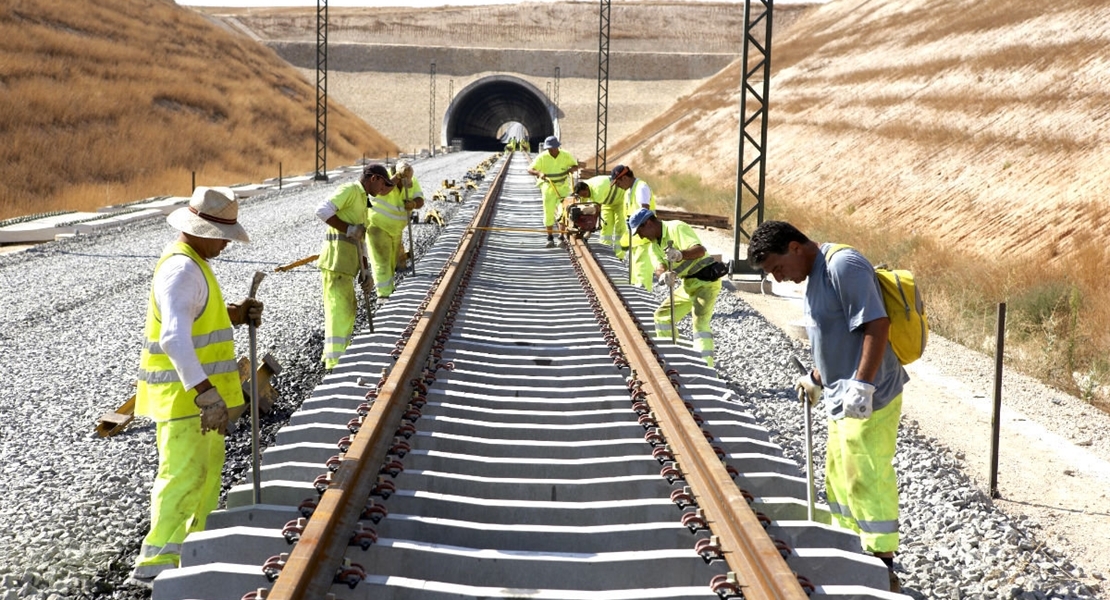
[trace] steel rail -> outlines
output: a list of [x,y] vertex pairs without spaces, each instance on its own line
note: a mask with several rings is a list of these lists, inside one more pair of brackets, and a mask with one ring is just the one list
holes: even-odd
[[653,410],[657,423],[673,452],[676,467],[682,472],[712,533],[719,538],[722,556],[736,577],[745,598],[749,600],[776,599],[802,600],[807,597],[798,580],[768,535],[684,404],[635,320],[631,317],[618,292],[583,240],[572,237],[571,254],[579,261],[605,312],[633,373],[643,381],[649,407]]
[[467,268],[480,246],[485,233],[474,230],[488,223],[510,163],[505,161],[461,240],[452,260],[448,264],[408,342],[394,364],[329,486],[322,495],[298,542],[292,551],[266,600],[316,600],[327,595],[343,559],[359,516],[379,475],[379,470],[413,394],[412,380],[419,376],[435,342],[436,332],[441,328]]

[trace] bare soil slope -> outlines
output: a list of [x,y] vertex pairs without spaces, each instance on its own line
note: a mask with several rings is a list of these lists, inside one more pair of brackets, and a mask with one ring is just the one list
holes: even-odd
[[[280,160],[286,173],[311,172],[315,167],[315,87],[268,49],[245,36],[167,0],[13,0],[0,5],[0,155],[0,218],[63,208],[89,208],[161,194],[189,194],[190,171],[198,172],[198,184],[222,185],[276,176]],[[332,102],[329,113],[328,164],[350,164],[366,153],[396,152],[396,146],[343,107]]]
[[[773,41],[767,181],[769,194],[851,216],[863,223],[884,223],[987,256],[1009,253],[1041,259],[1061,255],[1088,244],[1105,246],[1108,235],[1105,193],[1109,187],[1110,62],[1104,57],[1110,44],[1110,5],[1100,0],[1065,0],[1049,4],[1031,0],[836,0],[812,9]],[[609,151],[612,158],[654,163],[657,171],[692,172],[725,186],[734,182],[738,137],[739,65],[735,63],[684,100]]]

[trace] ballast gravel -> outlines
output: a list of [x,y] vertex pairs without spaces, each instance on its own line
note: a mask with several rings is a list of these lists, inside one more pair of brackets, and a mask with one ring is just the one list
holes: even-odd
[[[153,424],[141,418],[116,437],[100,438],[92,431],[98,418],[133,394],[151,273],[162,248],[175,236],[163,219],[153,219],[117,229],[37,246],[24,252],[0,257],[0,443],[0,480],[5,504],[0,523],[0,599],[149,599],[149,589],[124,584],[149,522],[149,492],[157,462]],[[1098,598],[1100,590],[1075,580],[1085,574],[1064,557],[1053,554],[1039,540],[1040,527],[1033,521],[1007,518],[973,487],[950,453],[903,422],[896,457],[902,508],[902,549],[896,560],[906,593],[915,598]],[[272,269],[317,252],[325,229],[312,212],[344,180],[356,179],[354,172],[338,180],[267,193],[243,201],[240,218],[254,243],[230,245],[212,265],[229,302],[244,297],[254,270],[268,272],[258,295],[266,304],[263,326],[258,331],[259,354],[272,353],[284,370],[273,382],[280,395],[273,412],[264,418],[262,442],[266,444],[321,379],[322,312],[319,273],[310,265],[277,274]],[[790,356],[806,359],[805,349],[732,294],[721,294],[713,322],[720,374],[772,432],[787,456],[804,465],[803,415],[791,388]],[[482,153],[457,153],[416,162],[417,174],[430,197],[445,178],[461,181],[466,171],[488,156]],[[250,469],[249,425],[229,437],[225,490]],[[814,450],[818,493],[823,502],[824,420],[816,416]],[[439,234],[437,225],[413,225],[419,255]],[[449,202],[428,202],[449,220],[458,206]],[[235,332],[238,354],[247,355],[247,328]]]

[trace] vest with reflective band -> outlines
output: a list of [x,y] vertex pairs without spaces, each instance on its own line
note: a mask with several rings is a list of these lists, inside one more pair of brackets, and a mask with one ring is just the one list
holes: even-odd
[[[687,224],[680,221],[660,221],[662,228],[660,241],[654,249],[657,257],[664,256],[664,250],[667,246],[668,241],[672,241],[674,247],[684,251],[696,244],[700,244],[700,241]],[[686,278],[715,262],[707,251],[703,256],[695,259],[683,260],[672,264],[672,268],[678,278]],[[679,229],[683,227],[689,230],[680,234]],[[661,263],[666,264],[665,257]]]
[[591,192],[591,196],[588,201],[593,201],[605,206],[615,205],[614,204],[618,196],[617,192],[624,192],[619,187],[613,184],[608,175],[599,175],[585,180]]
[[375,196],[368,214],[368,224],[386,231],[393,235],[400,235],[406,226],[409,218],[409,211],[404,210],[404,202],[406,198],[412,200],[418,196],[424,196],[415,176],[412,180],[412,187],[404,190],[399,186],[393,187],[390,192],[382,196]]
[[[347,236],[329,225],[326,229],[325,239],[317,264],[318,268],[344,275],[353,276],[357,274],[359,267],[357,247]],[[330,201],[337,207],[336,216],[345,223],[366,225],[367,221],[367,211],[368,197],[360,182],[350,182],[341,186]]]
[[[191,334],[198,359],[209,380],[217,389],[229,408],[242,405],[244,401],[235,354],[234,338],[231,322],[217,282],[207,263],[187,243],[175,242],[159,260],[155,272],[168,257],[177,254],[188,256],[200,267],[207,285],[207,302],[202,313],[193,323]],[[194,403],[195,393],[186,391],[169,357],[164,353],[159,344],[162,323],[160,311],[156,304],[152,286],[148,306],[144,347],[141,354],[135,413],[159,421],[164,421],[196,415],[200,412]]]

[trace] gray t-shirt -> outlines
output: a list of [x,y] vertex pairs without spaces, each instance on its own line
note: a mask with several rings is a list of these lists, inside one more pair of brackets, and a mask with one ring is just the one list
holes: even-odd
[[[820,244],[820,251],[808,276],[804,310],[804,319],[808,336],[813,350],[814,360],[826,391],[838,380],[852,378],[859,364],[864,338],[862,325],[887,316],[873,267],[866,258],[853,248],[842,249],[833,255],[830,264],[826,264],[825,256],[831,244]],[[903,385],[910,379],[888,344],[874,383],[873,409],[878,410],[884,407],[902,392]]]

